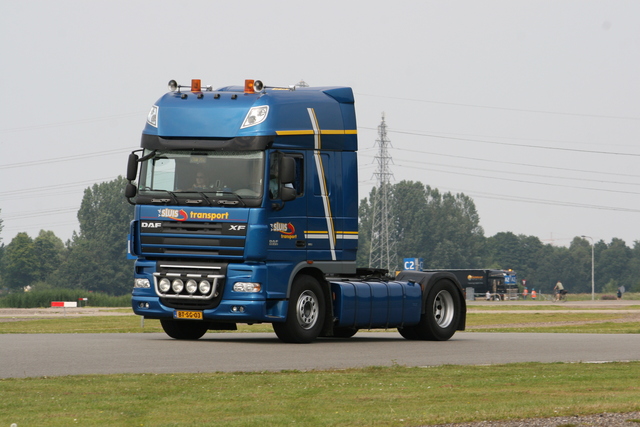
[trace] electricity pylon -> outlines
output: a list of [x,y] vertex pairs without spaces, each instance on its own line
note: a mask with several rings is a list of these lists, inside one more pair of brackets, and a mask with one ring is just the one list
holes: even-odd
[[382,115],[382,120],[378,128],[378,138],[375,143],[380,148],[375,158],[378,167],[374,174],[377,181],[377,188],[371,200],[372,208],[372,218],[371,241],[369,263],[370,267],[387,269],[390,273],[394,273],[397,265],[397,256],[394,238],[392,236],[393,215],[391,197],[391,182],[393,175],[390,169],[392,159],[388,152],[390,142],[387,136],[387,129],[384,112]]

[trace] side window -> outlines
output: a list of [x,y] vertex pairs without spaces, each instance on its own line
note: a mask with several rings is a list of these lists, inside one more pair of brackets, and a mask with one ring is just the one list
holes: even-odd
[[271,199],[278,199],[280,196],[280,182],[279,169],[280,161],[284,156],[293,158],[295,162],[295,177],[293,182],[285,184],[285,186],[295,188],[297,196],[301,196],[304,192],[304,158],[303,154],[297,153],[289,153],[275,152],[270,156],[269,177],[269,194]]
[[304,158],[302,154],[296,154],[290,156],[294,158],[296,166],[295,174],[295,181],[293,182],[293,186],[296,190],[297,195],[300,196],[304,194]]
[[277,152],[272,154],[270,158],[269,175],[269,195],[271,199],[279,199],[279,165],[282,153]]

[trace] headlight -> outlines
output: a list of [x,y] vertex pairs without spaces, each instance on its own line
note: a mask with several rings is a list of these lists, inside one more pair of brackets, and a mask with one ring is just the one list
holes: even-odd
[[259,283],[243,282],[236,282],[233,287],[233,291],[238,292],[248,292],[255,293],[260,292],[261,288],[261,284]]
[[201,294],[205,295],[209,293],[211,289],[211,284],[209,281],[205,280],[204,280],[199,283],[199,290]]
[[169,292],[171,285],[170,279],[164,278],[162,279],[161,279],[158,285],[159,290],[163,293]]
[[198,285],[196,281],[192,279],[188,280],[185,287],[187,292],[190,294],[194,294],[198,288]]
[[140,278],[135,278],[134,283],[134,288],[150,288],[150,283],[148,279]]
[[148,123],[152,126],[156,127],[157,129],[158,123],[158,107],[159,106],[153,105],[149,113],[148,112],[147,123]]
[[255,107],[252,107],[245,118],[241,128],[242,129],[260,124],[261,123],[266,120],[269,110],[269,106],[259,106]]
[[175,279],[172,283],[172,290],[177,294],[178,294],[183,291],[184,286],[184,282],[180,279]]

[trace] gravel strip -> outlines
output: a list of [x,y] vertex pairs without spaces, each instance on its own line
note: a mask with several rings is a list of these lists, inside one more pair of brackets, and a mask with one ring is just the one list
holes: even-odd
[[585,426],[610,427],[640,427],[640,412],[631,412],[629,413],[608,413],[584,416],[568,416],[548,418],[535,418],[507,421],[485,421],[470,423],[446,424],[441,424],[432,427],[561,427],[581,427]]

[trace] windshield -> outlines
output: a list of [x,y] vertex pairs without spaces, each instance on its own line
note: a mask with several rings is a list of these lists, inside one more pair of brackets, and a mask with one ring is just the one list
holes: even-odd
[[171,193],[173,197],[187,196],[192,197],[194,192],[206,198],[212,198],[218,196],[229,195],[243,199],[254,199],[262,197],[264,168],[264,151],[206,151],[202,152],[188,151],[159,151],[145,150],[144,155],[147,159],[142,162],[139,186],[140,195],[162,192]]

